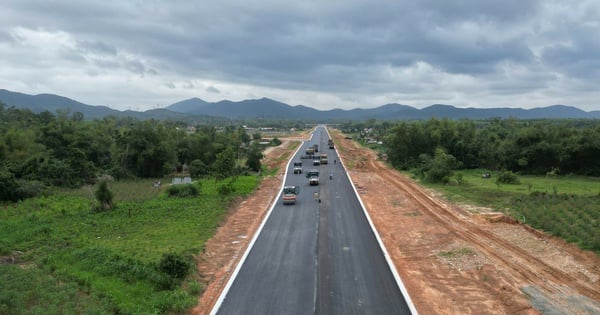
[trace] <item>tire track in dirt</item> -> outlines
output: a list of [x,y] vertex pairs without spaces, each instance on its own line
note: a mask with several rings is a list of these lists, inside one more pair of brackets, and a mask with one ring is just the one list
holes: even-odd
[[600,301],[600,289],[581,282],[576,278],[553,267],[533,256],[523,249],[514,245],[490,232],[482,229],[465,219],[458,217],[459,209],[450,210],[448,206],[433,198],[416,185],[399,179],[391,174],[388,169],[379,162],[372,160],[365,166],[384,178],[388,184],[395,185],[423,207],[427,214],[458,237],[472,244],[476,245],[478,249],[489,257],[495,258],[513,271],[512,275],[520,275],[520,283],[527,284],[533,283],[545,288],[551,292],[560,290],[559,285],[567,285],[577,290],[581,294]]

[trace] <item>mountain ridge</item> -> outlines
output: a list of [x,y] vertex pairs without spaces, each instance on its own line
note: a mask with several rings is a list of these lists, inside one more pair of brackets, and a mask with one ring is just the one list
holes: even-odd
[[575,107],[566,105],[553,105],[528,109],[503,107],[495,108],[459,108],[452,105],[442,104],[434,104],[420,109],[407,105],[395,103],[390,103],[374,108],[366,108],[320,110],[304,105],[289,105],[269,98],[251,99],[239,101],[222,100],[217,102],[208,102],[196,97],[183,100],[159,109],[153,109],[141,112],[135,111],[120,111],[104,105],[90,105],[82,103],[67,97],[48,93],[32,95],[0,89],[0,101],[11,107],[31,109],[35,114],[44,111],[56,112],[58,109],[84,113],[85,119],[92,119],[113,116],[122,117],[127,116],[142,119],[191,119],[191,116],[224,118],[232,120],[239,119],[276,119],[328,121],[378,119],[383,120],[420,120],[432,118],[467,119],[513,118],[526,119],[587,118],[600,119],[600,110],[587,112]]

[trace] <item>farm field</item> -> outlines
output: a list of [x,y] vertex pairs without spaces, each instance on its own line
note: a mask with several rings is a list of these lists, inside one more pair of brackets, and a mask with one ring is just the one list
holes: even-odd
[[462,170],[455,173],[462,173],[464,181],[460,184],[455,181],[445,185],[441,184],[421,183],[442,193],[444,197],[454,202],[472,204],[487,207],[511,216],[519,221],[575,244],[586,250],[591,250],[600,255],[600,193],[600,178],[580,176],[519,176],[520,184],[496,184],[495,177],[493,171],[490,178],[483,178],[481,175],[489,171],[481,170]]

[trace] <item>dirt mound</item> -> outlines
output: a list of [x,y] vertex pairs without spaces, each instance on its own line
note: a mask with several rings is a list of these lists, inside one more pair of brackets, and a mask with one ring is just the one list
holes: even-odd
[[475,215],[480,217],[486,221],[490,223],[500,223],[515,224],[519,224],[519,221],[511,217],[505,215],[501,213],[480,213]]

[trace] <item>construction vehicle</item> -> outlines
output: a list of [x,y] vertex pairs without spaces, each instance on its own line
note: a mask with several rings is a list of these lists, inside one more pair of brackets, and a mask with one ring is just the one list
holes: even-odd
[[329,139],[328,142],[329,149],[334,149],[334,143],[332,139]]
[[307,177],[309,181],[309,185],[319,185],[319,171],[316,169],[312,169],[307,172],[306,173],[306,179]]
[[283,190],[282,201],[283,199],[283,204],[286,205],[295,204],[296,202],[296,196],[299,194],[300,188],[299,186],[284,186]]
[[294,163],[293,161],[293,173],[296,174],[301,174],[303,171],[302,164],[303,163],[299,161],[295,161]]
[[320,156],[320,164],[328,164],[328,160],[327,155],[326,153],[321,153]]

